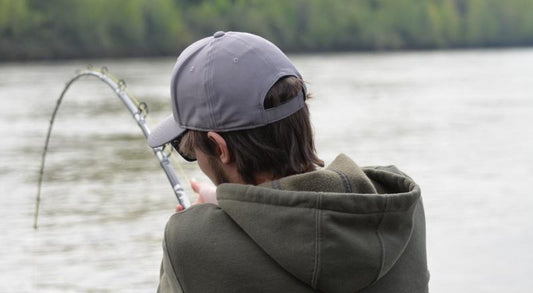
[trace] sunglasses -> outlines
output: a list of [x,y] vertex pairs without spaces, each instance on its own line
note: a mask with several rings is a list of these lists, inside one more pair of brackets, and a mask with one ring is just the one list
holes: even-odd
[[197,160],[194,154],[186,153],[182,152],[179,147],[182,139],[184,135],[187,132],[185,132],[181,134],[173,140],[170,143],[175,150],[179,153],[181,157],[183,157],[186,161],[191,162],[195,161]]

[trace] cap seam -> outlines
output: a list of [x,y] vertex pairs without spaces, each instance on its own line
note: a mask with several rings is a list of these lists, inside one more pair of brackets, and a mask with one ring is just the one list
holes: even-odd
[[218,128],[216,121],[213,114],[213,110],[214,106],[212,105],[213,93],[212,89],[213,77],[212,79],[213,66],[207,66],[214,64],[212,61],[212,57],[214,49],[213,42],[217,42],[217,38],[213,38],[213,40],[208,43],[209,48],[208,49],[207,56],[206,70],[204,74],[205,84],[204,88],[206,92],[208,109],[209,110],[208,117],[212,126],[209,128]]
[[254,54],[258,58],[259,58],[272,69],[272,72],[277,72],[273,76],[274,78],[269,83],[267,88],[263,88],[260,93],[261,99],[259,103],[257,104],[257,108],[262,117],[261,117],[263,122],[266,126],[265,118],[262,114],[266,110],[264,107],[264,103],[268,92],[271,88],[281,77],[286,76],[298,76],[294,74],[299,72],[295,69],[295,73],[291,74],[287,73],[285,70],[281,71],[275,66],[274,66],[271,58],[265,54],[259,54],[257,47],[251,46],[244,40],[238,37],[234,38],[243,44],[250,49],[250,52]]
[[[264,110],[264,100],[266,99],[266,95],[275,82],[276,81],[272,81],[265,93],[265,89],[261,89],[261,91],[260,95],[261,99],[259,103],[257,104],[256,105],[257,114],[261,115],[261,125],[265,125],[267,124],[265,120],[265,118],[263,114]],[[263,63],[264,63],[269,66],[275,70],[277,68],[275,68],[271,65],[271,61],[266,59],[266,56],[263,56],[263,54],[259,54],[256,52],[257,48],[248,44],[248,42],[244,40],[237,36],[234,36],[235,40],[239,41],[241,43],[248,48],[250,52],[263,61]]]

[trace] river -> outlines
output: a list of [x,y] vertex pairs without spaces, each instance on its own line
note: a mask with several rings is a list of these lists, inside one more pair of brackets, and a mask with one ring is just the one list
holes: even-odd
[[[411,176],[421,187],[426,210],[428,260],[431,273],[430,291],[435,293],[456,292],[530,292],[532,287],[533,197],[530,192],[533,170],[533,49],[291,55],[314,96],[310,103],[318,150],[322,159],[329,163],[338,153],[347,153],[360,165],[396,165]],[[0,154],[1,221],[0,266],[0,292],[153,292],[157,288],[163,228],[175,205],[175,198],[166,178],[129,113],[106,85],[91,77],[76,82],[66,96],[55,123],[45,171],[38,231],[32,229],[36,187],[42,150],[51,113],[65,82],[79,69],[91,63],[96,67],[105,65],[116,76],[126,80],[129,91],[150,106],[149,125],[154,126],[169,113],[169,77],[175,58],[94,60],[18,63],[0,63]],[[178,160],[183,172],[177,176],[207,180],[195,164]]]

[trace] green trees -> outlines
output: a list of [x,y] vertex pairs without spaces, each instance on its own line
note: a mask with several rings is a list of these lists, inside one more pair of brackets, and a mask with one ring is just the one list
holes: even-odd
[[60,58],[118,56],[174,55],[190,42],[219,30],[250,31],[272,40],[285,50],[294,51],[389,50],[406,49],[519,45],[533,45],[533,1],[529,0],[288,0],[195,0],[0,0],[0,60],[39,58]]
[[174,52],[185,45],[185,41],[180,37],[183,30],[183,23],[180,16],[180,12],[173,0],[49,0],[45,1],[35,0],[0,0],[0,60],[36,58],[62,58],[108,56],[134,56],[168,54]]

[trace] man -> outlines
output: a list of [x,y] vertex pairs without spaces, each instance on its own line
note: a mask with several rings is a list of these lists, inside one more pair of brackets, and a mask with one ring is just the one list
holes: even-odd
[[419,188],[410,178],[392,166],[386,167],[360,168],[347,156],[339,155],[326,169],[316,154],[306,100],[309,96],[300,74],[284,53],[271,43],[256,35],[234,32],[218,32],[211,36],[198,41],[184,50],[178,58],[172,75],[171,92],[173,114],[158,126],[148,139],[152,148],[170,142],[183,157],[190,161],[197,160],[200,168],[217,186],[216,190],[194,182],[193,187],[202,202],[172,216],[166,226],[163,244],[164,254],[161,270],[159,292],[427,292],[429,275],[426,261],[424,213]]

